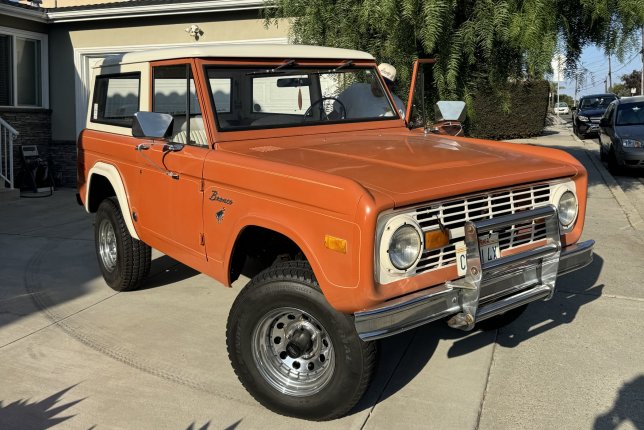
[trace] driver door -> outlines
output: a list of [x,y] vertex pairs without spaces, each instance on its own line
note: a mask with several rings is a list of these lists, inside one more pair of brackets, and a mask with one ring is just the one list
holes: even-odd
[[197,266],[205,263],[205,247],[203,241],[203,220],[202,216],[203,196],[203,186],[202,177],[204,161],[210,149],[201,113],[201,104],[196,90],[192,63],[185,62],[157,63],[152,66],[152,111],[171,114],[174,118],[170,140],[174,148],[169,151],[166,142],[156,142],[148,144],[149,149],[140,152],[140,193],[144,195],[139,206],[138,223],[145,232],[149,245],[187,264]]

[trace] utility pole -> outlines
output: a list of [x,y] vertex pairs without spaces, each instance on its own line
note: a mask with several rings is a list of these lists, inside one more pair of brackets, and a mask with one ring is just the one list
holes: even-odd
[[605,88],[605,93],[609,92],[608,91],[607,83],[607,79],[604,80]]
[[611,55],[609,50],[608,57],[608,66],[609,64],[608,73],[608,87],[606,90],[607,93],[609,91],[607,90],[612,90],[612,83],[611,64]]
[[575,89],[574,93],[573,106],[576,107],[577,98],[578,92],[578,86],[579,72],[577,71],[575,71]]

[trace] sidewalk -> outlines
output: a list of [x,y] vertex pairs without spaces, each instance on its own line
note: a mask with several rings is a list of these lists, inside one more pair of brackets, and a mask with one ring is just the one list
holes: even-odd
[[277,416],[256,403],[242,388],[228,362],[224,333],[228,311],[240,288],[229,289],[163,255],[155,253],[151,275],[142,290],[125,293],[110,291],[100,276],[94,250],[92,220],[75,202],[73,190],[59,190],[50,198],[0,202],[0,429],[35,429],[52,427],[66,429],[315,429],[487,429],[602,428],[644,429],[644,336],[644,290],[641,286],[644,238],[638,221],[614,185],[609,183],[590,141],[579,142],[562,127],[553,127],[547,135],[523,142],[564,149],[579,158],[589,171],[589,198],[584,237],[597,240],[595,262],[584,270],[560,278],[552,301],[534,303],[515,323],[499,331],[465,333],[449,329],[441,321],[382,341],[377,375],[365,397],[350,415],[332,422],[314,423]]

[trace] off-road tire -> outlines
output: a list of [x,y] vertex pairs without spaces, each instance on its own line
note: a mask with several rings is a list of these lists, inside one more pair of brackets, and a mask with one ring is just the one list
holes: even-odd
[[[303,261],[290,261],[278,263],[258,274],[238,295],[229,314],[227,325],[227,342],[228,354],[234,370],[246,390],[262,405],[279,414],[316,421],[330,420],[345,415],[360,399],[370,383],[376,364],[376,344],[372,342],[363,342],[357,334],[352,316],[338,312],[329,305],[320,289],[309,264]],[[309,395],[300,393],[284,394],[293,387],[288,386],[279,391],[265,375],[268,367],[281,369],[278,354],[263,360],[258,359],[258,351],[271,351],[272,330],[268,336],[257,335],[268,323],[272,326],[280,319],[271,319],[274,312],[278,313],[283,309],[299,309],[312,321],[319,322],[319,328],[323,333],[319,338],[328,339],[334,350],[327,362],[334,360],[332,370],[324,384],[320,384],[319,391]],[[266,347],[258,349],[255,345],[258,340],[267,339]],[[264,363],[263,369],[259,370],[260,362]],[[320,372],[328,372],[322,366]],[[288,372],[292,371],[286,366]]]
[[[102,201],[97,210],[95,222],[95,245],[99,266],[104,279],[111,288],[117,291],[129,291],[137,288],[150,271],[151,259],[151,248],[143,242],[134,238],[130,235],[116,198],[112,197]],[[105,237],[101,238],[101,232],[110,232],[110,228],[113,235],[111,242],[112,250],[116,252],[109,257],[101,256],[101,244],[103,244],[103,255],[105,251],[106,242]]]
[[484,320],[476,324],[476,328],[477,328],[483,331],[490,331],[495,330],[501,328],[510,324],[520,317],[524,312],[527,309],[528,305],[526,304],[513,309],[508,311],[503,314]]

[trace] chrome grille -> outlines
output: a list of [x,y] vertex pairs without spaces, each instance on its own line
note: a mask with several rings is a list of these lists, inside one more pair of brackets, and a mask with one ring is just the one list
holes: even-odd
[[[463,240],[465,222],[492,218],[531,209],[549,204],[550,198],[550,184],[537,184],[535,185],[499,190],[487,193],[468,196],[457,199],[436,202],[417,208],[412,214],[424,231],[438,229],[441,225],[450,230],[450,244],[442,248],[424,252],[416,268],[416,274],[438,269],[454,264],[456,259],[455,244]],[[546,235],[545,222],[538,220],[534,220],[522,224],[514,225],[498,231],[501,251],[544,239]]]

